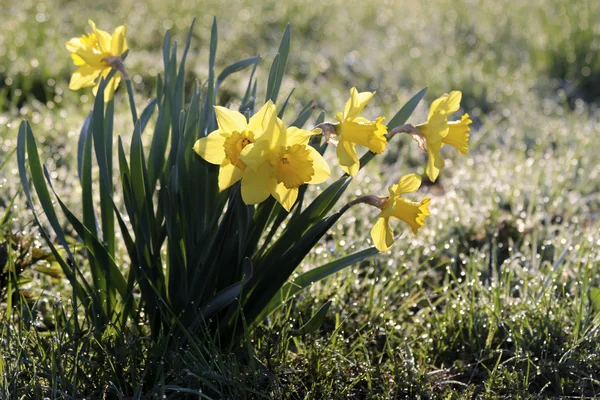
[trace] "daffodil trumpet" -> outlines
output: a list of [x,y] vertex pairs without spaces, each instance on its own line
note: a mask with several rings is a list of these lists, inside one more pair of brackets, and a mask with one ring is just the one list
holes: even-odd
[[430,198],[426,197],[419,202],[415,202],[401,197],[404,194],[414,192],[421,186],[421,177],[415,174],[411,174],[401,177],[398,183],[388,187],[389,195],[387,196],[367,195],[356,199],[348,203],[345,207],[350,207],[357,204],[367,204],[377,208],[380,210],[377,221],[371,231],[371,237],[376,248],[381,252],[389,250],[394,242],[394,234],[390,224],[390,218],[396,218],[402,220],[410,226],[414,235],[424,225],[425,217],[430,215],[429,208]]
[[426,123],[421,124],[416,127],[425,139],[428,156],[428,163],[426,168],[426,172],[430,180],[433,182],[438,178],[440,169],[445,166],[445,162],[440,153],[441,148],[446,144],[456,147],[462,155],[467,153],[470,127],[471,121],[468,114],[464,114],[459,121],[448,121],[448,116],[458,111],[460,107],[460,102],[463,94],[459,91],[453,91],[448,94],[445,94],[432,102]]

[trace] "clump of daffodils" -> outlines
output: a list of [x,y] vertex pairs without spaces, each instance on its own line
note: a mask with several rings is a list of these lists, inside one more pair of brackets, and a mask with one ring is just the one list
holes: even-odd
[[[311,146],[311,138],[324,133],[327,142],[335,145],[340,168],[351,177],[355,177],[361,167],[357,145],[377,155],[384,152],[392,136],[399,132],[408,132],[429,155],[425,172],[433,183],[445,165],[440,149],[446,144],[457,148],[461,154],[467,153],[471,119],[465,113],[459,121],[448,121],[448,117],[460,109],[461,91],[453,91],[433,101],[426,122],[416,126],[404,125],[388,131],[382,115],[371,120],[360,115],[376,92],[360,92],[353,87],[343,110],[335,115],[336,122],[321,124],[311,131],[292,126],[288,128],[278,116],[276,105],[269,101],[255,114],[248,119],[239,112],[215,105],[218,128],[195,143],[194,151],[206,161],[219,166],[218,187],[221,192],[240,182],[242,201],[249,205],[259,204],[271,196],[289,213],[298,199],[300,186],[307,184],[321,184],[331,176],[330,168],[320,152]],[[107,84],[104,93],[105,103],[112,99],[122,77],[129,79],[121,58],[127,50],[126,25],[118,26],[112,34],[97,28],[94,22],[89,20],[93,32],[67,41],[66,46],[77,69],[72,75],[69,87],[74,90],[92,86],[95,96],[102,78],[107,78],[112,69],[118,71]],[[389,187],[387,196],[368,195],[352,201],[348,205],[363,203],[379,208],[378,218],[371,231],[371,237],[377,250],[387,251],[395,241],[390,220],[396,218],[408,224],[415,235],[422,226],[429,214],[430,197],[425,197],[417,203],[401,196],[417,191],[421,185],[421,176],[414,174],[402,176],[398,183]]]
[[[402,131],[418,137],[419,147],[430,155],[426,170],[431,181],[435,181],[444,163],[439,151],[445,143],[457,147],[462,154],[467,153],[470,121],[468,114],[464,115],[460,121],[448,122],[448,115],[459,110],[461,93],[456,91],[443,95],[432,103],[427,122],[416,127],[409,125],[393,130],[389,135],[382,116],[372,120],[359,116],[367,104],[373,97],[375,92],[359,92],[353,87],[343,112],[336,113],[336,123],[324,123],[311,131],[285,125],[277,116],[276,106],[270,101],[248,120],[243,114],[223,107],[215,106],[218,128],[207,136],[198,140],[194,146],[195,152],[206,161],[220,166],[218,184],[221,192],[241,180],[241,197],[246,204],[258,204],[272,196],[289,212],[297,200],[299,187],[305,184],[319,184],[325,182],[331,174],[328,164],[319,152],[309,144],[311,137],[324,133],[329,143],[336,145],[336,154],[340,166],[349,176],[354,177],[361,167],[356,146],[359,145],[376,154],[383,153],[392,135]],[[349,205],[365,203],[380,209],[377,221],[371,231],[371,237],[376,248],[381,251],[388,251],[394,242],[394,234],[389,220],[396,218],[408,224],[415,235],[423,225],[429,213],[430,198],[426,197],[416,202],[401,196],[417,191],[421,185],[421,176],[414,174],[402,176],[398,183],[389,187],[387,196],[369,195],[352,201]]]

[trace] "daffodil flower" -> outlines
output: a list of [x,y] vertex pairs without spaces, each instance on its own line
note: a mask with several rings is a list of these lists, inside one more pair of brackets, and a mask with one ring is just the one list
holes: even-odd
[[330,168],[318,151],[308,144],[311,137],[321,132],[320,130],[308,131],[294,127],[286,128],[281,120],[277,119],[274,129],[270,131],[254,143],[243,149],[239,158],[247,165],[243,180],[242,191],[242,199],[247,204],[256,204],[262,202],[271,195],[289,212],[298,197],[298,188],[304,184],[318,184],[324,182],[330,175]]
[[337,146],[337,157],[342,169],[351,176],[355,176],[359,170],[360,164],[358,155],[355,146],[358,144],[368,148],[371,151],[378,154],[384,152],[387,142],[386,138],[387,128],[383,123],[384,117],[378,117],[375,121],[371,121],[365,118],[358,116],[376,92],[363,92],[359,93],[355,87],[350,90],[351,95],[350,99],[346,102],[344,112],[340,112],[335,116],[339,123],[335,125],[336,134],[340,137]]
[[[71,54],[72,59],[74,63],[78,68],[72,75],[69,86],[70,90],[78,90],[84,87],[94,86],[93,92],[96,96],[100,83],[100,77],[106,78],[112,68],[120,62],[122,67],[121,55],[128,49],[125,36],[126,32],[126,26],[124,25],[118,27],[114,30],[112,35],[105,31],[98,29],[93,21],[88,20],[93,32],[77,38],[73,38],[66,43],[66,48]],[[111,100],[120,81],[121,77],[117,73],[107,85],[104,94],[104,99],[106,103]]]
[[430,198],[426,197],[418,203],[400,197],[402,194],[414,192],[420,187],[421,179],[418,175],[414,174],[402,176],[398,183],[389,187],[389,196],[382,205],[378,220],[371,230],[371,236],[376,248],[381,252],[389,250],[394,241],[394,235],[389,222],[390,218],[397,218],[407,223],[411,228],[414,234],[424,225],[424,221],[426,216],[430,215],[429,207]]
[[[240,154],[245,147],[252,144],[262,136],[275,128],[276,118],[276,110],[274,105],[270,100],[254,115],[248,121],[244,115],[239,112],[230,110],[224,107],[214,106],[218,125],[218,129],[214,131],[207,136],[198,140],[194,146],[194,151],[209,163],[220,165],[218,180],[219,191],[223,191],[241,179],[247,169],[246,165],[240,158]],[[242,179],[242,190],[247,192],[248,179]]]
[[428,156],[428,162],[426,170],[428,177],[432,182],[436,180],[439,174],[439,170],[445,166],[445,162],[440,153],[441,148],[446,144],[456,147],[462,155],[468,151],[468,141],[471,121],[468,114],[463,115],[460,121],[448,122],[448,116],[453,113],[459,110],[462,95],[460,91],[453,91],[449,94],[445,94],[432,103],[426,123],[416,126],[426,139]]

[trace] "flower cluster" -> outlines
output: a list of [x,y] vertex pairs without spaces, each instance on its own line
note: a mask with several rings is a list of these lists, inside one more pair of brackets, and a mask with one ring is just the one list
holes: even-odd
[[[241,198],[248,205],[258,204],[272,196],[289,212],[298,198],[299,188],[305,184],[321,184],[331,176],[330,168],[321,154],[309,144],[312,137],[324,133],[329,143],[336,145],[336,153],[340,168],[353,178],[361,167],[356,145],[360,145],[375,154],[383,153],[392,135],[400,131],[410,133],[419,143],[419,147],[428,153],[426,175],[434,183],[445,163],[440,150],[446,144],[456,147],[462,155],[467,152],[471,120],[467,113],[458,121],[448,121],[448,116],[460,110],[461,91],[451,91],[432,102],[426,123],[415,126],[409,125],[407,130],[392,130],[389,134],[383,116],[370,120],[359,115],[376,93],[359,91],[353,87],[344,109],[335,116],[336,122],[322,124],[312,130],[286,126],[278,116],[276,106],[270,101],[248,120],[239,112],[216,106],[215,111],[218,129],[195,142],[194,151],[206,161],[219,166],[218,187],[221,192],[241,180]],[[66,45],[77,68],[71,77],[70,88],[75,90],[93,85],[96,95],[101,77],[107,77],[112,68],[128,78],[121,57],[127,49],[126,26],[117,27],[112,34],[96,28],[94,22],[89,20],[93,32],[70,40]],[[421,177],[414,174],[402,176],[398,183],[390,186],[388,196],[367,196],[351,203],[368,203],[380,209],[378,219],[370,233],[377,250],[384,251],[389,249],[395,239],[389,219],[396,218],[408,223],[415,235],[428,216],[430,199],[426,197],[419,202],[414,202],[400,196],[419,190]],[[121,77],[116,74],[105,89],[105,101],[112,99]]]

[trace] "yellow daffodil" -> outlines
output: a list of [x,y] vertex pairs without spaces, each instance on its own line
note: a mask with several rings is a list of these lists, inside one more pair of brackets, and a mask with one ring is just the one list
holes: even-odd
[[383,123],[384,117],[378,117],[375,121],[371,121],[358,115],[372,98],[376,92],[363,92],[359,93],[355,87],[350,90],[351,95],[350,99],[346,102],[344,112],[340,112],[335,116],[339,123],[335,125],[336,134],[340,137],[337,147],[337,158],[343,170],[351,176],[355,176],[360,167],[359,158],[355,147],[356,143],[368,148],[371,151],[378,154],[384,152],[387,142],[386,138],[387,128]]
[[[105,31],[98,29],[93,21],[88,20],[93,32],[77,38],[73,38],[66,43],[66,48],[70,52],[74,63],[78,68],[73,74],[70,81],[69,88],[73,90],[77,90],[85,87],[94,86],[93,92],[96,96],[100,81],[100,77],[106,77],[113,67],[121,65],[118,69],[123,70],[121,56],[128,48],[125,36],[126,32],[126,26],[124,25],[118,27],[114,30],[112,35]],[[106,87],[104,95],[105,102],[110,101],[113,97],[115,91],[121,79],[119,74],[116,74]]]
[[248,167],[244,173],[242,189],[242,199],[247,204],[256,204],[262,202],[271,195],[289,212],[298,197],[298,188],[305,183],[316,184],[324,182],[330,175],[330,168],[318,151],[308,144],[311,137],[321,131],[308,131],[294,127],[286,128],[281,120],[277,119],[274,128],[254,143],[249,145],[242,150],[240,158]]
[[446,144],[456,147],[462,155],[468,151],[468,141],[471,121],[468,114],[463,115],[460,121],[448,122],[448,116],[453,113],[459,110],[462,95],[460,91],[453,91],[449,94],[445,94],[433,102],[430,108],[427,122],[417,126],[419,130],[426,139],[428,155],[428,162],[426,170],[428,176],[431,181],[435,181],[439,174],[439,170],[444,167],[445,163],[440,153],[441,147]]
[[[209,163],[220,165],[218,180],[219,191],[223,191],[241,179],[247,169],[245,164],[240,158],[240,154],[245,147],[253,143],[263,135],[275,128],[277,116],[274,104],[270,100],[254,115],[248,121],[243,114],[215,105],[215,111],[218,125],[218,129],[214,131],[207,136],[198,140],[194,146],[194,151]],[[242,184],[243,193],[248,183],[248,179],[243,179]]]
[[398,183],[389,187],[389,196],[385,201],[381,207],[382,210],[376,223],[371,230],[371,236],[376,248],[380,251],[386,251],[390,248],[394,241],[394,235],[389,222],[390,218],[397,218],[409,224],[414,234],[424,225],[424,221],[426,216],[430,215],[429,206],[430,199],[426,197],[418,203],[400,197],[402,194],[414,192],[421,186],[421,178],[415,174],[411,174],[401,177]]

